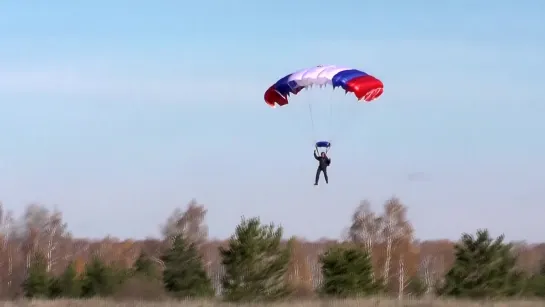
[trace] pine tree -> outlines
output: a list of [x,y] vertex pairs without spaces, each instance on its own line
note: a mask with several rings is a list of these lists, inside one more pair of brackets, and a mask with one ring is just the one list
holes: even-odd
[[133,266],[133,273],[138,276],[153,279],[159,278],[159,273],[155,264],[147,254],[143,252],[141,252],[138,257]]
[[213,296],[215,292],[210,279],[207,274],[203,265],[202,259],[198,252],[195,244],[187,242],[182,235],[174,236],[174,240],[170,248],[161,258],[165,265],[163,273],[163,283],[166,291],[178,298],[200,298]]
[[228,249],[220,248],[222,263],[226,270],[222,281],[224,298],[229,301],[270,301],[286,297],[292,292],[286,277],[291,254],[291,246],[282,247],[281,242],[283,231],[281,227],[275,227],[273,223],[267,226],[261,224],[259,218],[254,218],[247,220],[243,218],[241,223],[236,228],[235,234],[229,240]]
[[160,278],[160,272],[150,257],[142,251],[130,270],[128,270],[128,277],[123,282],[114,294],[115,299],[146,300],[154,301],[162,299],[166,297],[164,286]]
[[352,246],[337,246],[329,249],[320,257],[321,268],[323,279],[323,283],[320,291],[323,295],[344,298],[365,296],[377,293],[378,287],[373,281],[373,268],[369,254],[363,249]]
[[488,230],[478,230],[475,237],[468,234],[463,234],[461,240],[455,246],[455,261],[452,267],[446,274],[444,283],[438,290],[438,294],[442,295],[473,298],[490,298],[516,295],[522,291],[522,274],[515,269],[516,259],[512,252],[512,246],[503,242],[504,237],[500,236],[494,240],[490,236]]
[[110,295],[114,292],[115,288],[117,282],[112,269],[103,263],[101,259],[96,256],[94,256],[90,262],[86,265],[85,270],[85,274],[82,281],[81,291],[82,297],[91,297],[96,296],[105,297]]
[[49,278],[48,287],[48,298],[53,299],[55,299],[61,297],[62,295],[63,290],[60,284],[59,279],[57,276],[53,276]]
[[30,298],[42,298],[49,297],[50,293],[50,277],[47,271],[46,261],[44,256],[40,253],[35,253],[32,258],[30,266],[28,270],[27,276],[22,285],[25,297]]
[[76,269],[74,263],[70,263],[65,269],[64,271],[58,279],[58,282],[61,290],[61,296],[67,298],[78,298],[81,294],[81,281],[78,279]]

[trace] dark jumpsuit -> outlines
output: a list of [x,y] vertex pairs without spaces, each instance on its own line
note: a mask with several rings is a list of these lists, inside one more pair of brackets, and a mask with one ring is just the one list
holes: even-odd
[[315,159],[319,161],[319,165],[316,172],[315,183],[315,185],[317,185],[319,180],[320,174],[320,172],[323,172],[326,183],[328,183],[327,167],[331,164],[331,159],[326,156],[324,157],[317,155],[315,151],[314,154]]

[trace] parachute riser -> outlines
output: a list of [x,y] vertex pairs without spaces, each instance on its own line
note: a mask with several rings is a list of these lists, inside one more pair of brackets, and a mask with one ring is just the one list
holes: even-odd
[[330,147],[327,147],[324,151],[320,151],[320,149],[316,146],[315,145],[315,149],[317,153],[321,154],[321,152],[323,152],[327,154],[328,154],[328,153],[330,149]]

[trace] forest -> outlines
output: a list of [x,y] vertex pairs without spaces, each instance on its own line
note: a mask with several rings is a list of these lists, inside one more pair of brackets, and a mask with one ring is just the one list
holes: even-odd
[[29,204],[20,216],[16,216],[3,205],[0,209],[1,234],[0,251],[0,296],[2,300],[25,298],[41,299],[78,298],[101,298],[151,300],[180,299],[211,299],[232,302],[245,302],[334,298],[346,299],[377,296],[401,300],[406,298],[507,299],[545,299],[545,244],[528,244],[524,242],[506,242],[501,234],[491,234],[485,228],[462,233],[456,242],[445,240],[421,241],[414,237],[414,227],[407,218],[408,207],[395,197],[385,201],[377,212],[368,201],[362,201],[347,218],[347,225],[340,240],[324,239],[312,242],[298,237],[286,238],[280,225],[262,223],[259,217],[242,218],[231,237],[223,241],[209,239],[205,206],[192,199],[186,206],[176,209],[160,226],[162,237],[137,240],[120,240],[112,236],[97,240],[73,237],[61,212],[40,204]]

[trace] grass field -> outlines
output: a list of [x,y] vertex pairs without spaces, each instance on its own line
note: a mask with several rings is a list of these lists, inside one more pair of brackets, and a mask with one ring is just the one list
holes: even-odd
[[253,304],[241,305],[210,301],[179,301],[157,302],[144,302],[126,301],[120,302],[109,300],[90,299],[92,300],[68,300],[46,301],[46,300],[2,302],[0,306],[5,307],[101,307],[187,307],[223,307],[246,306],[281,307],[367,307],[400,307],[404,306],[421,307],[452,307],[456,306],[463,307],[483,306],[492,307],[538,307],[545,306],[545,301],[541,301],[537,300],[533,301],[528,300],[487,302],[444,300],[408,300],[401,302],[396,300],[380,299],[345,300],[329,301],[317,300],[286,303],[264,304]]

